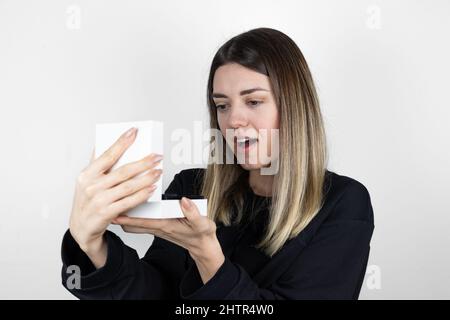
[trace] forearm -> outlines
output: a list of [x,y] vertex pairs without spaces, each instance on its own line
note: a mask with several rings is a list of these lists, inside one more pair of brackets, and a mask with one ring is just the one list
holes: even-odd
[[204,284],[210,280],[216,273],[223,264],[225,260],[219,241],[211,241],[209,245],[200,251],[203,254],[194,255],[196,254],[191,254],[195,262],[203,283]]
[[200,275],[202,279],[203,284],[204,284],[210,280],[215,274],[223,263],[224,262],[224,258],[221,259],[219,258],[209,261],[203,261],[199,260],[195,261]]
[[89,258],[95,267],[98,269],[104,266],[106,262],[108,249],[107,242],[103,236],[102,237],[93,243],[92,243],[81,248]]
[[[140,259],[135,249],[126,246],[117,235],[107,230],[103,237],[106,243],[107,254],[105,264],[96,271],[95,263],[98,267],[103,263],[96,263],[98,255],[92,251],[91,258],[84,252],[68,231],[65,235],[62,244],[62,285],[80,299],[176,299],[178,292],[172,281],[174,274],[182,274],[184,268],[185,254],[180,251],[173,251],[156,237],[144,258]],[[78,266],[81,277],[75,275],[75,270],[70,266]],[[170,264],[174,268],[165,268]]]

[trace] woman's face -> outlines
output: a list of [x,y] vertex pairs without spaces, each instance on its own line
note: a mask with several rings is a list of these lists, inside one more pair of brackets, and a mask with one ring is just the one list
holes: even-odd
[[[235,63],[231,63],[221,66],[216,70],[213,81],[213,98],[216,108],[219,127],[228,145],[236,156],[239,164],[246,170],[258,169],[267,166],[278,157],[278,152],[274,152],[274,144],[278,142],[278,134],[272,135],[279,130],[279,113],[270,88],[269,77]],[[251,137],[250,142],[241,142],[243,137]]]

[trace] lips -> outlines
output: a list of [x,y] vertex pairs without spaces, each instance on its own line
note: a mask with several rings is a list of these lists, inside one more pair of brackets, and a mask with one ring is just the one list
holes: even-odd
[[234,138],[235,142],[244,142],[246,140],[257,140],[257,138],[255,138],[247,136],[235,136]]
[[247,137],[235,137],[235,144],[240,148],[247,148],[252,145],[259,140],[257,138]]

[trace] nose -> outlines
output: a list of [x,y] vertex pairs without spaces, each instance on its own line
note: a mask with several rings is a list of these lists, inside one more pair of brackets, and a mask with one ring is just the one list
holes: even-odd
[[248,124],[248,118],[245,110],[242,106],[236,105],[230,108],[229,116],[227,120],[229,127],[236,128],[242,127],[246,127]]

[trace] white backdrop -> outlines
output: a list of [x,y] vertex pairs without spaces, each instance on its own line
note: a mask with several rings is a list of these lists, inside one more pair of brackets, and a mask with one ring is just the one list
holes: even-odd
[[[450,2],[445,0],[425,1],[382,1],[378,0],[328,1],[108,1],[34,1],[0,0],[0,103],[2,119],[0,128],[1,146],[0,299],[74,299],[60,284],[60,243],[68,224],[76,176],[87,163],[93,148],[95,123],[156,119],[165,122],[165,154],[169,155],[173,144],[170,134],[174,128],[184,128],[194,133],[195,121],[207,128],[206,83],[211,59],[220,45],[236,34],[258,27],[276,28],[293,38],[305,55],[317,84],[326,123],[330,152],[330,170],[360,180],[371,193],[376,223],[368,272],[361,293],[361,299],[450,299],[450,234],[450,211],[447,205],[450,156],[449,59]],[[202,163],[172,163],[166,159],[162,186],[167,187],[174,174],[185,168],[204,167]],[[143,254],[152,241],[152,236],[133,236],[120,233],[125,242]]]

